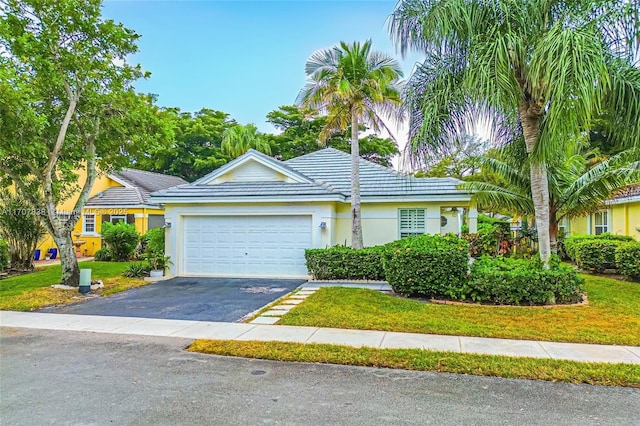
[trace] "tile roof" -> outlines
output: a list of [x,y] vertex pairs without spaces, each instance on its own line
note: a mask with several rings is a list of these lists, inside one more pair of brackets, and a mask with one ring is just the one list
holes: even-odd
[[[399,196],[422,195],[465,194],[455,187],[462,181],[452,178],[419,178],[403,175],[377,164],[365,160],[361,158],[359,166],[360,172],[360,188],[362,197],[373,196]],[[350,194],[351,182],[351,155],[333,148],[327,148],[292,159],[285,162],[290,167],[317,181],[326,183],[347,195]]]
[[632,197],[640,196],[640,183],[636,184],[630,185],[619,190],[615,192],[615,194],[610,198],[613,200]]
[[173,176],[151,172],[125,168],[121,170],[110,174],[109,176],[127,185],[123,187],[111,187],[92,197],[86,203],[86,207],[109,206],[132,206],[144,204],[149,204],[149,199],[152,192],[187,183],[184,179]]
[[[294,171],[307,178],[311,183],[263,182],[228,182],[216,184],[207,184],[211,179],[207,176],[214,176],[215,171],[193,183],[156,191],[152,196],[164,199],[171,198],[179,199],[183,198],[216,199],[222,198],[285,197],[289,198],[306,197],[331,198],[345,200],[350,197],[351,180],[350,176],[351,162],[351,155],[330,147],[283,162],[279,161],[253,150],[245,154],[259,157]],[[360,159],[361,196],[363,200],[369,197],[424,197],[448,195],[468,199],[469,193],[455,188],[461,181],[451,178],[418,178],[402,175],[382,166]]]

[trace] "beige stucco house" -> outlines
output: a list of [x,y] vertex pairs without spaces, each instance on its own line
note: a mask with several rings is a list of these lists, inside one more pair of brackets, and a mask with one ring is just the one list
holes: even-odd
[[[350,155],[338,150],[329,148],[282,162],[252,150],[195,182],[152,193],[151,201],[165,207],[166,251],[172,258],[171,274],[181,276],[254,276],[303,277],[307,275],[304,256],[304,249],[327,247],[339,244],[349,245],[351,232],[350,193]],[[379,245],[407,236],[428,233],[459,233],[464,210],[471,233],[476,231],[477,211],[470,203],[470,194],[455,188],[460,181],[450,178],[418,178],[402,175],[361,158],[360,163],[363,236],[365,246]]]

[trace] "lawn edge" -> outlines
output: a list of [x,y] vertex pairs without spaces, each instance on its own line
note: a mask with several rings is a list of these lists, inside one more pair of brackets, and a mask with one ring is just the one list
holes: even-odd
[[471,375],[568,383],[640,388],[640,367],[634,364],[582,362],[578,361],[464,353],[415,349],[384,349],[368,347],[359,348],[340,345],[267,341],[246,341],[197,339],[185,349],[192,352],[214,355],[289,362],[315,363],[383,368]]

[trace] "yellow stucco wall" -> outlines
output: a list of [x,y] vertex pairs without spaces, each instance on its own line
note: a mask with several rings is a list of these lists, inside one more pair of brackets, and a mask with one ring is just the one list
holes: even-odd
[[[631,236],[640,242],[640,232],[635,228],[640,226],[640,201],[615,204],[606,207],[610,215],[609,224],[610,224],[609,231],[614,234]],[[572,219],[570,223],[570,231],[572,235],[581,234],[594,234],[594,224],[593,215],[591,215],[591,229],[589,229],[589,222],[587,216]]]
[[[164,210],[160,209],[138,208],[83,208],[81,216],[73,230],[72,235],[72,239],[86,242],[80,246],[80,253],[85,256],[92,256],[97,250],[101,248],[101,239],[100,235],[101,226],[101,222],[100,218],[102,214],[116,215],[122,215],[133,214],[139,216],[135,218],[136,229],[142,234],[148,230],[148,214],[164,214]],[[91,190],[89,198],[111,187],[122,187],[122,185],[104,174],[99,174]],[[96,232],[92,234],[82,234],[84,213],[92,213],[96,214]],[[40,258],[44,259],[47,251],[51,248],[57,247],[52,237],[47,233],[37,247],[41,252]],[[58,212],[67,212],[71,213],[79,196],[79,192],[63,202],[58,208]],[[82,186],[86,180],[86,172],[82,169],[79,173],[78,185]]]
[[[441,232],[440,223],[441,209],[444,205],[433,203],[364,203],[361,207],[364,246],[370,246],[381,245],[399,239],[398,210],[403,209],[417,208],[426,209],[428,218],[432,211],[434,218],[426,220],[431,220],[431,227],[427,224],[427,233],[437,233]],[[350,204],[336,204],[335,221],[335,233],[333,238],[334,244],[351,245],[351,213]],[[450,223],[457,219],[456,215],[445,214]]]

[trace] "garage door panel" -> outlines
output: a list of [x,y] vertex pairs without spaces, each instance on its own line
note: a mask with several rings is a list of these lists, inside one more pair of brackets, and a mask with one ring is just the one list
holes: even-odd
[[183,273],[190,275],[288,276],[301,276],[307,274],[303,250],[312,246],[311,215],[306,216],[208,216],[184,218],[184,246]]

